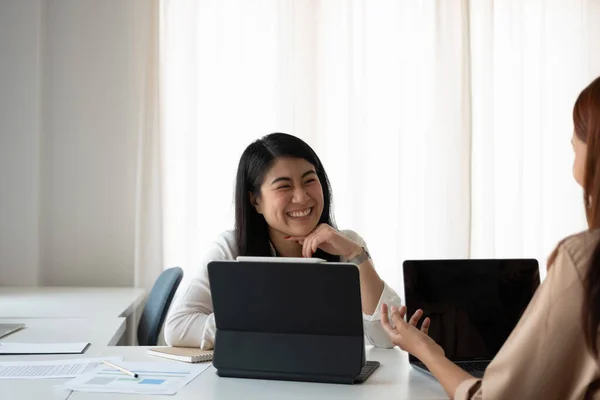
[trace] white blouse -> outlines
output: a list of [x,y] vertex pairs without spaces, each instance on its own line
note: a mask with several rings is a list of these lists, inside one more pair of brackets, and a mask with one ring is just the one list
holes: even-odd
[[[209,249],[203,261],[188,285],[174,301],[167,318],[164,333],[167,344],[171,346],[192,347],[200,347],[204,349],[213,349],[216,329],[209,283],[207,266],[210,261],[235,260],[239,254],[234,230],[230,230],[221,234]],[[363,322],[365,337],[368,342],[377,347],[390,348],[394,346],[380,324],[380,309],[382,302],[391,305],[401,306],[401,300],[397,293],[384,282],[384,288],[376,309],[373,315],[367,315],[363,313]],[[367,249],[365,242],[357,233],[349,230],[340,231],[349,238]]]

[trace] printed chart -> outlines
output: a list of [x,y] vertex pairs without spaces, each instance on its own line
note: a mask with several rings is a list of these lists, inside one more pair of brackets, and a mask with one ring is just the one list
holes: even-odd
[[137,378],[130,377],[122,372],[103,365],[90,372],[80,376],[64,384],[64,388],[75,391],[141,394],[174,394],[190,382],[212,364],[208,363],[198,364],[164,363],[121,362],[119,366],[137,374]]

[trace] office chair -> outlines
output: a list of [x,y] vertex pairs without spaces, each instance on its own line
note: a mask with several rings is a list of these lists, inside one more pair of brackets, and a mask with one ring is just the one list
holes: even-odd
[[144,307],[138,326],[137,335],[138,345],[143,346],[155,346],[158,341],[159,334],[174,296],[181,281],[183,276],[183,270],[178,267],[174,267],[165,270],[160,274],[152,288]]

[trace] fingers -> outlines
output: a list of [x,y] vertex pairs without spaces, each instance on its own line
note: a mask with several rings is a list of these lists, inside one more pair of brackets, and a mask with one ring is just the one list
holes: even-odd
[[321,224],[310,234],[306,237],[304,242],[302,251],[304,257],[308,258],[312,257],[319,247],[319,245],[327,240],[327,232],[326,227],[329,226],[325,224]]
[[[406,306],[402,306],[400,309],[396,309],[396,307],[392,306],[392,314],[391,316],[392,320],[392,324],[396,327],[404,327],[403,324],[407,324],[404,320],[407,310]],[[412,316],[409,320],[408,323],[409,324],[415,327],[417,327],[419,321],[422,317],[424,313],[421,309],[418,309]],[[425,318],[422,325],[421,330],[425,332],[428,332],[431,320],[429,318]],[[382,316],[383,319],[383,313]]]
[[338,232],[328,224],[322,223],[315,228],[311,233],[305,236],[285,236],[284,239],[298,242],[302,247],[302,256],[306,258],[313,257],[322,244],[326,243],[329,246],[333,246],[333,254],[341,254],[334,251],[339,251],[336,247],[339,243],[336,245],[331,242],[333,235]]
[[319,232],[322,232],[324,228],[327,224],[321,224],[314,229],[311,233],[305,236],[285,236],[284,239],[291,241],[295,241],[299,243],[302,247],[302,256],[306,258],[310,258],[316,252],[319,245],[322,241],[317,240],[319,236]]
[[388,314],[388,308],[387,304],[383,303],[381,307],[381,318],[382,324],[387,325],[389,325],[390,324]]
[[422,327],[421,325],[421,330],[424,334],[428,335],[429,329],[431,322],[430,318],[428,316],[423,322]]
[[397,333],[390,323],[390,321],[388,315],[388,308],[387,304],[383,303],[381,307],[381,323],[384,329],[390,337],[394,337]]
[[402,306],[399,310],[400,316],[403,320],[404,319],[407,312],[407,308],[406,306]]
[[302,251],[303,257],[308,258],[312,257],[313,252],[312,250],[313,244],[315,241],[317,235],[315,231],[312,232],[312,233],[308,235],[304,241]]
[[[381,307],[381,317],[382,323],[388,324],[391,326],[395,325],[394,321],[390,321],[389,312],[389,307],[384,302]],[[403,319],[406,309],[404,306],[399,309],[392,305],[391,310],[392,320],[393,320],[395,315],[398,318]]]
[[306,235],[304,236],[285,236],[284,239],[292,241],[300,241],[310,237],[310,236],[320,232],[321,231],[326,227],[329,225],[325,224],[321,224],[316,227],[316,228]]
[[303,242],[306,237],[304,236],[285,236],[284,239],[291,241],[301,242],[302,240]]
[[[308,258],[312,257],[312,255],[316,250],[319,244],[313,244],[315,236],[315,230],[306,236],[285,236],[284,239],[297,242],[302,246],[302,256]],[[313,250],[311,249],[316,248]]]
[[[415,327],[417,327],[419,321],[423,315],[425,313],[420,309],[413,314],[409,321],[409,324]],[[420,330],[424,333],[428,335],[429,329],[431,323],[431,319],[427,316],[423,321]]]
[[406,308],[407,307],[403,306],[399,309],[397,307],[393,306],[391,308],[391,321],[394,327],[397,328],[404,326],[401,324],[407,324],[404,320],[404,316],[406,313]]
[[388,319],[387,315],[388,307],[386,303],[382,303],[380,313],[381,311],[381,318],[383,319],[385,314],[385,318]]
[[[399,309],[394,306],[391,307],[391,317],[389,312],[390,308],[384,303],[383,303],[380,310],[381,318],[381,322],[384,329],[390,336],[394,336],[401,335],[404,331],[404,329],[410,325],[416,327],[420,319],[423,315],[423,311],[420,309],[416,311],[410,319],[408,323],[404,321],[404,317],[406,314],[407,310],[406,306],[403,306]],[[423,320],[420,330],[424,334],[428,335],[431,323],[431,319],[428,317]]]
[[323,223],[316,227],[310,236],[310,245],[307,250],[308,257],[312,257],[312,256],[317,250],[322,243],[327,241],[329,236],[330,236],[328,232],[333,231],[333,228],[327,224]]
[[318,245],[316,241],[313,241],[312,245],[311,246],[311,251],[313,255],[317,250],[318,248]]
[[414,315],[410,318],[409,323],[412,325],[416,327],[419,321],[423,314],[423,311],[419,309],[413,314]]
[[305,240],[303,244],[302,255],[306,258],[310,258],[310,247],[311,247],[309,243],[313,242],[310,240]]

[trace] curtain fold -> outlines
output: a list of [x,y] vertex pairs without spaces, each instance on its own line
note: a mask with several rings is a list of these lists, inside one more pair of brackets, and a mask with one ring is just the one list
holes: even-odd
[[160,244],[151,257],[162,257],[162,266],[183,266],[187,279],[195,270],[206,246],[222,231],[233,227],[233,185],[239,155],[252,140],[278,130],[304,138],[320,155],[332,182],[335,214],[339,228],[356,230],[368,243],[380,275],[395,289],[402,291],[401,262],[408,258],[534,257],[545,270],[545,257],[561,237],[585,227],[579,190],[571,176],[571,108],[577,94],[600,70],[600,58],[594,50],[600,42],[600,30],[594,22],[600,17],[600,7],[592,1],[490,0],[431,1],[398,0],[378,1],[357,0],[161,0],[160,5],[160,100],[161,134],[143,148],[163,161],[156,175],[164,178],[146,194],[162,199],[151,207],[163,223],[154,225],[161,231],[149,241]]
[[137,128],[136,178],[134,260],[134,286],[144,288],[149,291],[164,268],[172,266],[164,263],[162,217],[163,213],[162,198],[162,145],[160,119],[160,86],[159,72],[160,68],[159,51],[159,0],[135,0],[136,17],[132,24],[132,33],[135,37],[136,47],[131,50],[137,52],[140,65],[131,66],[140,71],[135,87],[140,95]]

